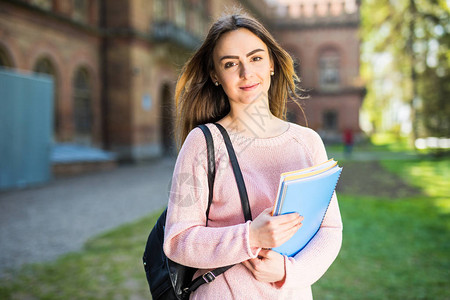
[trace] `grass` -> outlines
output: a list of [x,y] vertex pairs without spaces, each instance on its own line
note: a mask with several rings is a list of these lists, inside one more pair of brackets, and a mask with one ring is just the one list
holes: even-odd
[[441,215],[424,199],[407,199],[395,201],[377,198],[348,196],[341,195],[339,199],[344,223],[344,234],[343,245],[339,257],[322,279],[313,288],[316,299],[449,299],[450,295],[448,288],[449,281],[448,242],[448,229],[445,225],[448,221],[448,216]]
[[[344,237],[343,246],[337,259],[325,275],[313,287],[314,299],[450,299],[449,248],[450,217],[449,202],[449,158],[440,160],[392,161],[382,162],[386,169],[399,175],[409,183],[422,189],[424,193],[416,196],[398,199],[340,194],[339,199],[344,225]],[[0,299],[149,299],[149,293],[141,261],[141,257],[149,230],[159,215],[159,212],[133,223],[122,226],[110,232],[94,238],[87,242],[83,251],[66,255],[51,263],[27,265],[0,280]]]
[[94,238],[87,242],[83,251],[66,255],[52,263],[28,265],[0,280],[0,299],[117,299],[149,299],[149,292],[141,259],[148,233],[160,213],[159,212],[133,223],[122,226],[117,229]]
[[326,274],[313,288],[316,299],[450,299],[450,291],[448,287],[450,283],[450,245],[449,241],[450,221],[449,159],[442,160],[392,161],[381,162],[387,169],[401,176],[409,183],[424,190],[423,196],[397,199],[349,195],[340,195],[339,198],[344,226],[343,246],[338,258]]

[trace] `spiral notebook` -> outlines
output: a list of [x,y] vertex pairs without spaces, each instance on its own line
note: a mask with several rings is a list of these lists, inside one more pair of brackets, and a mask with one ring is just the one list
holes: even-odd
[[297,212],[304,217],[303,224],[293,237],[282,245],[272,249],[284,255],[292,257],[302,250],[315,235],[320,227],[329,205],[342,170],[335,160],[331,159],[323,163],[307,168],[281,174],[277,196],[272,215],[278,215]]

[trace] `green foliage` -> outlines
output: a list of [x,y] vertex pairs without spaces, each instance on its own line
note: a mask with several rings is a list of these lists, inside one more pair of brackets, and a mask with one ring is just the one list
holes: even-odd
[[427,67],[424,72],[420,76],[420,81],[418,86],[419,92],[422,96],[423,100],[423,108],[422,112],[423,116],[423,122],[429,136],[446,137],[450,137],[450,71],[440,76],[438,73],[438,68],[431,68]]
[[411,114],[415,135],[427,135],[448,136],[449,132],[448,113],[449,109],[450,71],[450,11],[446,0],[367,0],[362,2],[361,10],[362,24],[361,33],[363,42],[362,65],[362,73],[367,83],[368,93],[363,107],[370,115],[371,121],[376,129],[380,129],[383,123],[383,111],[387,109],[393,100],[400,99],[409,104],[413,113]]

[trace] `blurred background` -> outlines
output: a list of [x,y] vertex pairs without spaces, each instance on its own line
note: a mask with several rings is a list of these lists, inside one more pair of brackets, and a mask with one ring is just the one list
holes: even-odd
[[167,193],[175,158],[173,98],[176,81],[183,64],[201,43],[212,21],[232,7],[238,6],[262,22],[294,60],[296,73],[310,98],[301,101],[307,117],[292,103],[288,104],[287,120],[314,128],[322,137],[330,156],[340,161],[344,170],[338,189],[344,224],[344,243],[340,256],[327,273],[312,289],[318,299],[450,299],[449,285],[450,175],[449,153],[450,143],[450,1],[445,0],[132,0],[0,0],[0,299],[149,299],[149,294],[140,260],[147,235],[157,215],[167,202]]

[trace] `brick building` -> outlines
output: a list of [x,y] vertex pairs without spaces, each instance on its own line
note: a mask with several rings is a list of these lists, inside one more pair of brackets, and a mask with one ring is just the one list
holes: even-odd
[[[358,6],[350,1],[335,0],[330,4],[325,1],[268,1],[248,0],[244,1],[194,0],[143,0],[123,1],[89,0],[0,0],[0,65],[21,72],[38,72],[51,74],[55,80],[54,103],[54,141],[59,142],[71,142],[111,150],[124,160],[138,160],[173,152],[173,137],[172,97],[180,68],[202,39],[212,18],[217,16],[227,7],[240,4],[269,28],[280,42],[297,60],[304,87],[311,88],[312,99],[305,102],[309,125],[328,137],[338,136],[340,130],[349,127],[358,132],[358,111],[363,97],[358,75],[359,63],[359,43],[357,32],[359,19]],[[303,122],[292,110],[289,118]]]
[[[301,86],[307,90],[311,99],[303,101],[309,127],[316,129],[327,142],[341,141],[341,133],[345,130],[351,130],[356,134],[360,133],[359,122],[359,110],[361,106],[365,91],[359,76],[359,62],[360,54],[358,32],[360,19],[358,2],[350,0],[280,0],[281,5],[273,24],[273,29],[277,37],[286,50],[290,53],[296,62],[298,74],[302,80]],[[302,124],[303,118],[298,114],[294,114],[294,119]]]

